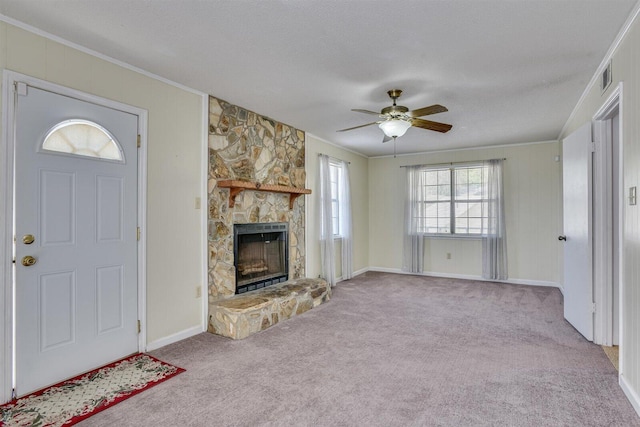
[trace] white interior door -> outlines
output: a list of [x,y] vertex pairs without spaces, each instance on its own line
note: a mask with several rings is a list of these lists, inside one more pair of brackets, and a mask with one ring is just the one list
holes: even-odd
[[102,365],[138,351],[137,306],[137,152],[138,116],[25,85],[20,83],[17,97],[15,139],[15,247],[16,259],[15,282],[15,339],[16,394],[22,395]]
[[591,123],[587,123],[563,140],[563,213],[564,245],[564,317],[589,341],[593,341],[593,298],[592,275],[592,152]]

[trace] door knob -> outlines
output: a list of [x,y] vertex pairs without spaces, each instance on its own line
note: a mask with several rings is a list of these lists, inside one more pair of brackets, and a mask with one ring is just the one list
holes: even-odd
[[32,266],[36,264],[37,261],[36,258],[35,258],[31,256],[24,256],[21,261],[22,265],[26,267]]
[[558,240],[562,241],[566,241],[567,240],[566,236],[561,236],[563,235],[559,236],[558,235]]

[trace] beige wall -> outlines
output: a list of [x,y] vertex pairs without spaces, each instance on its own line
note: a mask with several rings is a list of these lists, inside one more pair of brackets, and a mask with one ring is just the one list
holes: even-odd
[[[559,153],[559,143],[554,142],[505,147],[439,152],[408,156],[373,158],[369,160],[370,226],[370,267],[382,269],[397,270],[402,268],[403,203],[405,170],[401,165],[431,164],[480,160],[495,158],[507,158],[504,171],[509,280],[530,283],[556,285],[560,283],[560,265],[558,259],[562,247],[558,243],[557,237],[561,229],[560,184],[561,180],[561,164],[554,159]],[[435,238],[426,240],[424,270],[431,273],[461,276],[480,277],[482,272],[481,239]],[[446,254],[451,253],[451,258],[447,259]]]
[[[318,209],[319,197],[318,154],[325,154],[335,158],[351,162],[349,166],[351,183],[352,208],[354,234],[353,239],[353,266],[354,272],[367,268],[369,264],[369,194],[368,158],[362,156],[327,143],[307,133],[305,159],[307,183],[307,188],[312,189],[312,195],[306,196],[307,212],[307,277],[318,277],[321,270],[319,244],[319,222]],[[340,257],[341,242],[337,240],[336,250],[337,266],[337,278],[342,276]]]
[[201,195],[204,173],[201,167],[203,132],[202,96],[186,91],[23,30],[0,21],[0,69],[10,70],[148,110],[148,138],[147,251],[147,342],[151,343],[202,325],[202,298],[196,298],[196,286],[202,286],[203,240],[206,234],[201,225],[201,211],[195,209],[195,198]]
[[[623,163],[623,187],[626,195],[629,187],[640,186],[640,20],[637,18],[612,56],[612,85],[603,94],[597,84],[590,88],[569,122],[563,138],[583,124],[590,121],[620,82],[623,82],[621,112]],[[629,206],[625,203],[623,230],[623,265],[621,289],[623,294],[622,307],[623,316],[620,355],[621,368],[620,377],[624,387],[635,395],[635,408],[640,413],[640,271],[637,266],[640,255],[640,205]]]

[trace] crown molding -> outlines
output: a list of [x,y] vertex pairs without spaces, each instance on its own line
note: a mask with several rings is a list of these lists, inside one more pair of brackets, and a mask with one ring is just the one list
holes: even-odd
[[186,86],[142,69],[127,63],[108,56],[65,39],[54,35],[42,30],[7,16],[0,14],[0,21],[34,34],[58,43],[81,52],[113,64],[169,85],[200,96],[209,96],[206,93]]

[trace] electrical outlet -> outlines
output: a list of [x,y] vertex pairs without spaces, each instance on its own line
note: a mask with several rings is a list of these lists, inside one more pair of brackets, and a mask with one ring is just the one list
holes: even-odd
[[201,298],[202,294],[202,288],[201,286],[197,286],[196,289],[196,298]]
[[446,259],[450,259],[452,258],[451,253],[446,253]]
[[195,208],[196,210],[201,209],[201,199],[200,197],[196,197],[195,200]]

